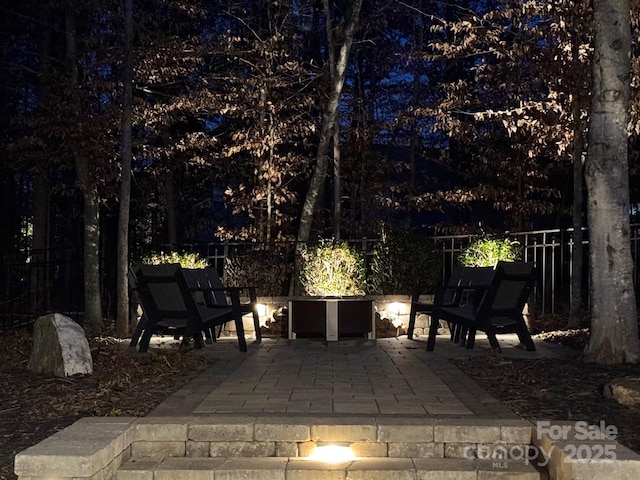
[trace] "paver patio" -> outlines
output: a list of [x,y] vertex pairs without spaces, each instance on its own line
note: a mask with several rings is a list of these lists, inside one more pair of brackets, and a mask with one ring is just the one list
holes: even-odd
[[[333,342],[304,339],[292,340],[267,338],[260,344],[250,344],[249,354],[242,354],[227,340],[208,346],[202,354],[214,356],[219,362],[164,402],[149,415],[201,414],[245,414],[256,415],[274,413],[347,415],[475,416],[481,418],[517,418],[514,414],[457,368],[450,360],[458,356],[477,355],[489,346],[484,337],[479,337],[475,350],[467,350],[440,337],[435,352],[426,352],[426,337],[411,341],[404,337],[371,340],[348,340]],[[516,347],[518,338],[514,335],[501,336],[504,355],[537,358],[574,355],[571,350],[555,345],[539,345],[537,352],[528,352]],[[168,348],[174,343],[169,340],[156,339],[156,345]]]

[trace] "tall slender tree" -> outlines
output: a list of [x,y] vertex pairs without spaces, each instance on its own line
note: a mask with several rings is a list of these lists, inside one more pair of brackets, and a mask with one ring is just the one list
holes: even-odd
[[[83,241],[84,307],[84,329],[90,337],[102,333],[103,325],[101,296],[100,251],[100,198],[96,182],[91,168],[90,159],[81,153],[76,152],[73,156],[76,174],[83,198]],[[69,82],[69,90],[74,91],[78,86],[78,47],[77,17],[76,12],[69,9],[65,12],[65,26],[67,71]],[[78,112],[81,108],[78,104]],[[79,98],[74,101],[79,102]]]
[[[351,8],[343,18],[341,42],[336,60],[335,73],[331,79],[330,89],[325,109],[324,109],[314,169],[306,195],[300,219],[297,238],[299,245],[309,242],[313,219],[317,208],[321,190],[325,182],[328,168],[328,158],[329,150],[334,131],[334,124],[336,120],[340,98],[342,92],[349,55],[358,23],[363,0],[354,0],[351,4]],[[332,12],[326,12],[328,16]]]
[[125,30],[125,57],[123,73],[123,84],[121,130],[121,180],[119,200],[118,232],[117,237],[118,246],[117,257],[117,280],[116,335],[125,336],[129,333],[129,301],[128,278],[129,256],[129,231],[131,188],[132,142],[133,79],[133,0],[124,0],[123,14]]
[[585,176],[588,193],[587,207],[590,241],[589,245],[590,267],[591,329],[589,342],[584,353],[584,361],[606,364],[633,363],[640,361],[635,291],[633,283],[633,262],[630,249],[628,143],[630,84],[631,67],[630,63],[631,37],[629,0],[599,0],[594,2],[595,42],[593,64],[593,85],[588,147]]

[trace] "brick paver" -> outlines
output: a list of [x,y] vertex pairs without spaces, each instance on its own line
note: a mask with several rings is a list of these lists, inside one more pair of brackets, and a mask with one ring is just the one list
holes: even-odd
[[[301,415],[329,414],[337,416],[371,415],[384,416],[419,416],[515,418],[514,414],[475,383],[451,362],[451,358],[462,355],[476,355],[484,348],[482,338],[478,339],[476,349],[469,351],[448,342],[446,338],[439,338],[435,352],[426,352],[425,341],[413,341],[400,337],[374,340],[348,340],[333,342],[304,339],[294,340],[267,338],[260,344],[250,344],[249,353],[239,353],[231,340],[223,340],[205,347],[203,354],[216,358],[216,364],[191,383],[167,399],[150,415],[194,414],[198,415],[229,414],[264,415],[282,413]],[[514,348],[502,339],[505,355],[544,356],[563,354],[566,350],[535,352],[525,352]]]

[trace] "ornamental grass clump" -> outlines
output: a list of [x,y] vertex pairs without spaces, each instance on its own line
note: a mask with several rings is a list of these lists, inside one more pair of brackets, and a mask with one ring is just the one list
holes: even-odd
[[463,250],[458,258],[460,265],[471,267],[494,267],[500,261],[507,261],[511,262],[516,261],[520,258],[520,245],[517,241],[506,238],[503,239],[483,237],[476,240]]
[[153,253],[147,256],[142,259],[142,264],[153,265],[170,264],[179,263],[182,268],[192,268],[194,269],[207,267],[207,261],[203,259],[196,253],[161,252],[157,253]]
[[366,276],[364,259],[346,243],[332,240],[322,240],[319,244],[313,247],[303,250],[301,259],[300,282],[306,295],[313,296],[359,296],[365,294]]

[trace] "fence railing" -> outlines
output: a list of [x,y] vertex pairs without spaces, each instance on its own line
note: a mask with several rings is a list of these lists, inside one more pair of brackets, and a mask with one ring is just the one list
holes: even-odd
[[[246,254],[252,252],[268,251],[274,248],[286,253],[285,261],[293,261],[296,249],[295,249],[297,242],[293,241],[288,242],[284,241],[266,242],[248,242],[228,241],[226,242],[190,243],[181,245],[180,250],[187,252],[196,252],[212,266],[216,267],[220,275],[224,275],[227,260],[232,256]],[[364,237],[357,239],[349,239],[343,240],[364,255],[366,265],[369,266],[373,253],[374,247],[380,240],[376,238],[371,238]],[[173,247],[167,244],[162,246],[165,250],[169,250]]]
[[83,304],[82,271],[81,256],[78,248],[61,248],[55,249],[23,251],[0,256],[0,329],[14,328],[32,323],[37,316],[51,312],[61,312],[79,321],[82,314]]
[[[20,252],[12,256],[2,256],[0,267],[0,329],[11,328],[32,322],[36,315],[52,311],[57,311],[81,318],[83,301],[82,268],[78,249],[58,249],[45,251]],[[541,313],[563,313],[568,310],[570,303],[574,238],[572,229],[552,229],[511,233],[506,236],[517,241],[522,249],[523,260],[536,263],[539,276],[534,293],[537,311]],[[293,272],[295,242],[213,242],[180,246],[182,250],[199,253],[224,276],[231,258],[253,254],[253,260],[265,280],[277,277],[277,288],[285,289]],[[440,246],[442,254],[442,279],[447,278],[460,253],[478,236],[470,235],[433,236],[434,241]],[[588,262],[588,231],[583,229],[583,264],[582,275],[583,307],[588,308],[589,269]],[[375,246],[380,239],[360,238],[345,241],[364,254],[367,265],[371,262]],[[640,224],[633,224],[631,228],[631,252],[635,265],[640,259]],[[636,287],[636,296],[640,295],[638,278],[639,270],[634,268],[634,280]],[[279,295],[286,295],[288,291],[278,291]],[[267,253],[277,251],[272,256]]]
[[[573,271],[574,230],[569,228],[510,233],[506,236],[518,242],[522,249],[523,261],[536,263],[539,276],[534,293],[537,301],[539,311],[543,313],[553,313],[566,312],[570,304],[571,286]],[[436,237],[436,241],[441,243],[443,255],[443,276],[447,275],[460,252],[478,236],[462,235]],[[583,255],[583,264],[581,281],[583,298],[583,307],[588,310],[589,274],[590,276],[588,249],[589,240],[588,229],[583,228],[582,233]],[[640,256],[640,224],[631,224],[631,255],[636,266]],[[639,279],[640,269],[634,268],[634,282],[636,294],[640,298],[640,284]]]
[[[507,237],[517,241],[520,246],[523,260],[535,263],[539,273],[534,292],[537,313],[567,313],[570,304],[574,242],[573,228],[507,233]],[[223,274],[226,261],[231,256],[252,248],[263,249],[265,245],[245,242],[230,242],[222,244],[193,245],[192,248],[208,259],[210,264],[218,266],[219,273]],[[457,260],[458,256],[478,235],[450,235],[433,237],[434,241],[438,244],[442,252],[442,279],[446,280]],[[582,234],[583,254],[582,284],[583,308],[588,309],[589,270],[588,265],[588,230],[583,228]],[[364,238],[347,241],[365,254],[365,259],[368,265],[373,255],[373,248],[379,239]],[[631,227],[631,244],[632,254],[635,264],[640,258],[640,224]],[[638,281],[638,270],[634,270],[636,286],[640,285]],[[294,244],[290,243],[290,252],[294,251]]]
[[[574,245],[573,234],[573,229],[555,229],[513,233],[505,235],[519,243],[521,250],[522,260],[535,263],[538,271],[538,280],[535,287],[534,294],[539,312],[552,313],[568,309],[569,305],[571,280],[573,271],[572,264],[572,258]],[[447,276],[456,261],[459,254],[479,236],[457,235],[453,236],[438,236],[435,240],[441,244],[443,259],[443,276]],[[584,229],[583,234],[584,255],[583,262],[583,303],[587,300],[588,277],[587,233]]]

